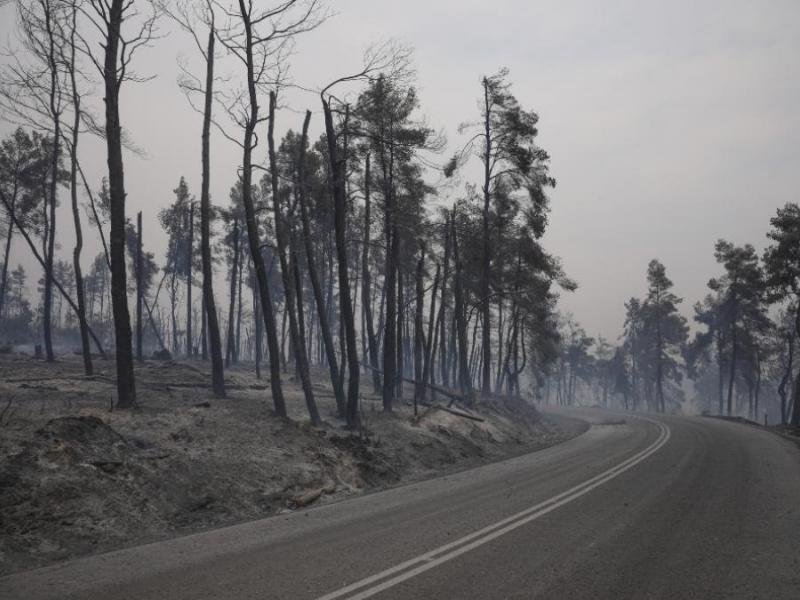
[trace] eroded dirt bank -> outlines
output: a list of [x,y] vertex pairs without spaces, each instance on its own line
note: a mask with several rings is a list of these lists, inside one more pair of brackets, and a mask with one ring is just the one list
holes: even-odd
[[[136,370],[140,406],[134,411],[112,411],[113,363],[98,361],[97,377],[83,378],[78,360],[66,359],[50,365],[19,355],[2,355],[0,363],[0,575],[27,569],[64,559],[270,515],[483,463],[558,443],[583,431],[579,422],[543,420],[533,407],[498,403],[483,404],[473,412],[480,420],[465,418],[434,408],[421,408],[417,418],[408,404],[399,405],[393,415],[382,413],[380,401],[366,390],[362,400],[363,431],[348,432],[334,415],[334,402],[326,385],[315,387],[325,427],[308,425],[300,392],[290,380],[286,387],[291,414],[288,422],[272,416],[267,381],[254,378],[251,365],[228,370],[229,399],[216,400],[207,389],[206,363],[147,362]],[[326,381],[321,371],[315,381]]]

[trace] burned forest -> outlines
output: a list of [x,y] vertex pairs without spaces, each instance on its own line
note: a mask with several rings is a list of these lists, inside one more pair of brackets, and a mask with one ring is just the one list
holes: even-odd
[[[11,598],[452,598],[795,597],[800,491],[800,220],[795,146],[783,143],[797,128],[798,91],[774,65],[800,66],[782,30],[800,19],[797,6],[781,6],[783,20],[752,8],[698,9],[697,21],[667,42],[669,23],[684,23],[690,7],[615,7],[602,15],[592,3],[576,2],[577,13],[549,2],[480,7],[452,2],[414,6],[405,14],[358,0],[0,0],[0,596]],[[745,31],[757,36],[759,47],[739,47]]]

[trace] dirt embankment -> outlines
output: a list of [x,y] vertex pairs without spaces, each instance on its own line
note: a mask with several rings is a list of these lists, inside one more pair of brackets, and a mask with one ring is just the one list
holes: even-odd
[[134,411],[112,411],[113,364],[99,361],[97,377],[83,378],[78,360],[64,360],[51,366],[22,356],[4,355],[0,361],[0,574],[37,567],[51,562],[296,509],[493,460],[558,443],[581,432],[581,425],[543,420],[531,406],[485,404],[474,413],[482,420],[467,419],[435,408],[422,408],[417,418],[405,402],[392,414],[382,413],[378,399],[365,393],[362,400],[363,430],[348,432],[334,416],[334,402],[326,386],[315,386],[325,427],[312,428],[305,418],[302,397],[293,382],[286,384],[290,421],[274,418],[265,381],[257,380],[246,366],[226,372],[230,398],[215,400],[207,389],[207,364],[148,362],[136,369],[140,406]]

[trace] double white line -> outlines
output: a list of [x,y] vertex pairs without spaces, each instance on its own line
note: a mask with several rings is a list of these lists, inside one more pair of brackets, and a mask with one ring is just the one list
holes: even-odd
[[584,495],[603,484],[613,479],[644,460],[664,446],[671,436],[670,428],[659,422],[641,417],[659,428],[659,436],[653,443],[642,451],[598,475],[568,490],[497,522],[442,546],[323,596],[317,600],[334,600],[346,596],[352,592],[358,592],[351,596],[348,596],[349,600],[362,600],[370,597],[470,551],[526,524]]

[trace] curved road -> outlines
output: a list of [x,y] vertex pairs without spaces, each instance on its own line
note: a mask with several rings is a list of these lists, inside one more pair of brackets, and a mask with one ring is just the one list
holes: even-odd
[[760,428],[716,419],[625,415],[585,410],[564,413],[589,420],[594,425],[584,434],[564,444],[499,463],[310,510],[78,560],[0,579],[0,598],[34,600],[43,598],[152,599],[384,599],[593,598],[731,598],[800,599],[800,450],[796,445]]

